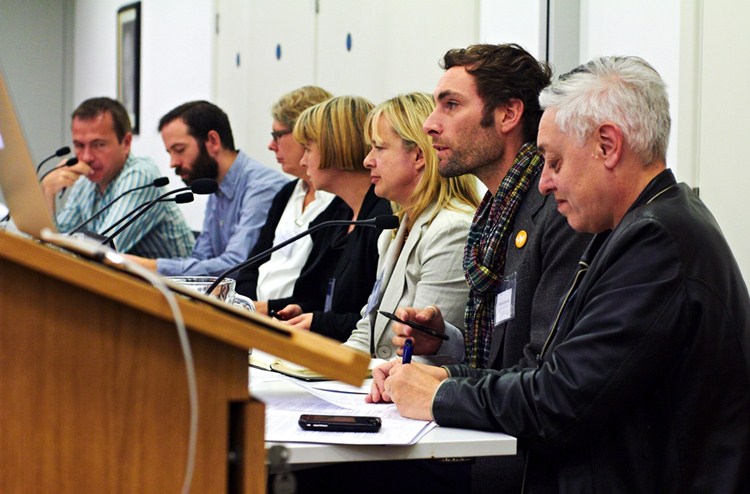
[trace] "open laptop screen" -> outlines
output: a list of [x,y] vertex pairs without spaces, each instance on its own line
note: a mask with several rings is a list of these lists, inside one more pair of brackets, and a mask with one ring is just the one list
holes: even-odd
[[55,227],[41,189],[38,183],[33,162],[27,144],[20,126],[10,94],[4,78],[2,67],[0,67],[0,183],[5,201],[16,227],[21,231],[39,239],[43,228],[48,228],[54,231]]

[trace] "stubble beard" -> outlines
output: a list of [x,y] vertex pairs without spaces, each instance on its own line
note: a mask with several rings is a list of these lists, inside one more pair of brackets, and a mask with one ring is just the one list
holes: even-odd
[[484,175],[499,171],[499,166],[505,150],[505,143],[492,133],[482,136],[478,139],[466,139],[467,146],[463,150],[451,148],[451,155],[439,161],[438,168],[439,173],[442,177],[449,178],[457,177],[468,174],[472,174],[483,180]]

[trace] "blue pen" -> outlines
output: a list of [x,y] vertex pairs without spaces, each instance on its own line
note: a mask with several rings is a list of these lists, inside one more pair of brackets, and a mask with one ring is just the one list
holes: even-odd
[[413,343],[411,339],[407,339],[405,343],[403,348],[402,359],[402,364],[410,364],[411,360],[413,348]]

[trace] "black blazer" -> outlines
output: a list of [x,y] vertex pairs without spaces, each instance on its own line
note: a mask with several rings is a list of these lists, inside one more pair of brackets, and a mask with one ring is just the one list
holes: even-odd
[[[360,311],[367,301],[377,276],[378,251],[377,246],[378,238],[382,230],[378,228],[357,227],[347,235],[347,227],[342,227],[335,232],[327,231],[328,235],[332,234],[329,255],[337,264],[329,277],[335,280],[331,303],[331,312],[322,312],[328,278],[321,291],[322,303],[316,307],[300,303],[305,312],[313,312],[311,331],[325,335],[343,342],[347,340],[361,316]],[[376,196],[372,186],[364,198],[357,220],[363,220],[393,213],[389,201]]]
[[[515,315],[514,319],[496,327],[493,333],[488,364],[491,368],[501,369],[521,363],[525,366],[534,365],[536,355],[541,350],[557,311],[560,299],[565,292],[578,266],[578,260],[593,236],[574,232],[568,224],[566,218],[559,213],[553,196],[539,194],[538,185],[541,176],[537,176],[524,197],[513,222],[513,229],[508,242],[504,275],[516,274]],[[520,231],[527,232],[527,242],[520,248],[515,245],[515,238]]]

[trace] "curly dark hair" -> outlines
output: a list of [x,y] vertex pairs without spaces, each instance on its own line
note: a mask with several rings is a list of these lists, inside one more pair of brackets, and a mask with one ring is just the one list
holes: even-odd
[[466,48],[449,50],[444,56],[441,66],[446,70],[456,66],[465,67],[468,73],[474,76],[478,93],[484,102],[483,118],[480,125],[487,127],[494,125],[494,109],[514,98],[519,100],[524,104],[523,121],[523,133],[526,141],[536,141],[538,126],[542,113],[538,100],[539,92],[551,82],[552,70],[547,63],[539,61],[517,44],[475,44]]
[[171,122],[179,118],[187,125],[189,134],[195,138],[201,143],[205,143],[211,130],[216,131],[220,138],[223,148],[232,151],[236,151],[231,126],[227,114],[216,105],[207,101],[200,100],[185,103],[171,110],[160,119],[158,129],[160,131]]

